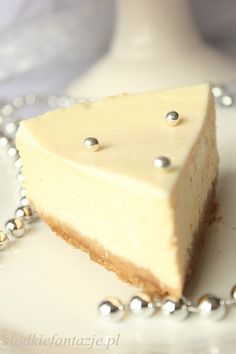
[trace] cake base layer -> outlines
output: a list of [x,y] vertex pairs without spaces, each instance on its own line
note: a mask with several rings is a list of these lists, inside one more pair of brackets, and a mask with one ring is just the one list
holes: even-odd
[[[120,279],[133,285],[139,287],[148,294],[163,297],[166,295],[171,295],[178,298],[182,295],[179,290],[170,287],[160,282],[150,271],[140,267],[121,257],[111,253],[96,241],[91,238],[82,236],[80,233],[56,218],[39,210],[38,211],[36,206],[35,208],[40,218],[46,222],[52,230],[54,232],[74,247],[82,250],[89,254],[90,259],[100,264],[108,270],[115,272]],[[196,268],[205,239],[206,232],[214,211],[215,199],[215,190],[216,182],[215,180],[208,195],[199,224],[199,226],[193,237],[193,243],[190,252],[189,260],[189,265],[187,269],[186,279],[188,281]]]

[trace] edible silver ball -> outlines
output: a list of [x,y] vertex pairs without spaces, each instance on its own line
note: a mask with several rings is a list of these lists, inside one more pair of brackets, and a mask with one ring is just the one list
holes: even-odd
[[13,163],[14,167],[17,169],[21,169],[22,167],[22,161],[19,155],[20,154],[17,154],[16,159]]
[[18,157],[18,152],[15,146],[14,145],[10,145],[7,150],[7,153],[10,158],[15,159]]
[[162,170],[168,170],[170,168],[171,164],[170,159],[166,157],[162,156],[161,156],[154,158],[154,166],[159,169]]
[[21,184],[22,183],[23,183],[25,179],[22,173],[20,171],[16,176],[17,181]]
[[130,309],[133,314],[138,315],[144,317],[148,317],[154,314],[155,310],[155,307],[153,302],[151,298],[148,294],[142,293],[138,293],[138,294],[132,297],[130,301],[129,306]]
[[223,95],[224,89],[220,86],[216,86],[212,87],[212,92],[215,98],[221,97]]
[[172,112],[168,112],[165,117],[166,121],[169,126],[173,126],[172,127],[177,125],[180,121],[180,117],[179,113],[178,113],[175,111],[170,111]]
[[231,297],[234,301],[235,300],[236,303],[236,285],[234,285],[231,290]]
[[123,318],[125,314],[125,310],[124,306],[121,301],[117,298],[113,297],[108,297],[102,301],[98,306],[98,311],[101,316],[106,319],[108,319],[114,322],[118,322],[119,321]]
[[172,318],[178,321],[184,320],[188,315],[188,308],[186,303],[184,299],[183,298],[177,299],[176,299],[172,297],[169,297],[164,299],[162,305],[161,310],[164,315]]
[[13,106],[16,108],[20,108],[24,105],[24,101],[23,97],[19,96],[17,97],[15,97],[13,101]]
[[28,94],[25,98],[25,103],[28,105],[33,105],[36,101],[37,98],[36,95],[32,94]]
[[204,295],[199,299],[198,303],[198,307],[200,315],[213,321],[217,321],[224,317],[226,310],[225,304],[223,300],[215,296],[211,295]]
[[19,193],[20,197],[26,197],[26,189],[22,187],[19,189]]
[[223,95],[221,98],[221,104],[226,107],[231,107],[233,104],[233,98],[231,96],[227,95]]
[[25,228],[24,221],[20,218],[9,219],[5,224],[5,228],[6,232],[7,233],[9,237],[10,236],[18,238],[23,236],[25,231]]
[[84,140],[84,144],[87,150],[93,152],[99,151],[100,147],[99,143],[97,139],[93,137],[89,137]]
[[20,200],[20,205],[23,206],[28,206],[29,204],[29,202],[26,196],[23,196]]
[[10,140],[9,138],[5,136],[0,133],[0,146],[4,148],[4,147],[8,147],[9,143],[10,145]]
[[18,128],[19,124],[16,122],[9,122],[5,125],[4,130],[6,134],[11,136],[15,134]]
[[7,244],[8,244],[8,240],[9,240],[7,235],[4,231],[0,231],[0,251],[6,248]]
[[17,208],[15,214],[16,218],[22,218],[26,223],[30,223],[34,220],[36,216],[34,212],[30,206],[28,205],[26,206],[21,206]]
[[10,104],[6,104],[6,105],[2,107],[2,112],[4,116],[10,116],[13,112],[14,110],[12,105]]

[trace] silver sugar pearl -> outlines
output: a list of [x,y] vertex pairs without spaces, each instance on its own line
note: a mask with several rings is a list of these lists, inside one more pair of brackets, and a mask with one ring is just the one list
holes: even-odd
[[166,121],[169,126],[173,126],[171,127],[178,125],[180,121],[180,117],[179,113],[178,113],[175,111],[170,111],[172,112],[168,112],[165,117]]
[[233,104],[233,98],[231,96],[227,95],[223,95],[221,99],[221,104],[226,107],[231,107]]
[[8,147],[9,143],[10,145],[10,140],[9,138],[5,136],[0,133],[0,146],[3,147]]
[[36,101],[36,96],[33,94],[28,94],[25,98],[25,103],[28,105],[33,105]]
[[170,296],[170,297],[165,298],[162,303],[161,312],[162,310],[163,315],[170,317],[177,321],[180,321],[185,319],[188,315],[189,314],[187,305],[184,299],[182,298],[178,299],[174,299],[176,298]]
[[13,100],[13,106],[16,108],[20,108],[24,106],[24,101],[23,97],[19,96],[17,98],[16,96]]
[[21,218],[15,218],[8,220],[5,224],[5,228],[6,232],[8,235],[9,236],[18,238],[23,236],[25,231],[25,227],[24,222]]
[[212,321],[217,321],[223,318],[225,314],[226,310],[226,308],[225,304],[223,300],[215,296],[206,294],[200,298],[198,302],[198,306],[199,312],[201,316],[208,319]]
[[17,218],[21,218],[27,223],[31,223],[36,217],[35,213],[29,205],[25,206],[21,206],[16,209],[15,213],[15,217]]
[[15,134],[18,128],[19,124],[16,122],[9,122],[5,125],[4,130],[6,134],[11,136]]
[[48,103],[49,107],[50,107],[54,108],[58,106],[57,105],[58,97],[56,95],[52,95],[48,97]]
[[10,104],[6,104],[4,107],[3,105],[2,112],[4,116],[10,116],[13,112],[14,110],[12,105]]
[[25,179],[22,173],[20,171],[16,176],[17,181],[21,184],[22,183],[23,183]]
[[0,231],[0,251],[5,249],[7,245],[9,240],[7,235],[6,232],[2,231]]
[[93,137],[88,137],[84,140],[84,144],[87,150],[93,152],[99,151],[100,147],[99,143],[97,139]]
[[169,170],[170,166],[171,166],[171,162],[169,158],[162,156],[160,156],[155,158],[153,164],[154,162],[154,166],[158,169],[163,170]]
[[108,297],[102,301],[98,306],[98,311],[102,318],[107,319],[113,322],[117,322],[121,320],[124,317],[125,313],[125,308],[123,304],[118,298],[112,297]]
[[72,98],[67,98],[67,100],[65,102],[65,107],[67,108],[73,105],[75,105],[76,101],[76,99]]
[[19,155],[19,153],[16,157],[16,159],[13,163],[14,167],[17,169],[21,169],[22,167],[22,161]]
[[22,187],[22,188],[19,189],[19,193],[20,197],[26,197],[26,189]]
[[236,285],[234,285],[231,290],[231,297],[236,303]]
[[215,98],[218,98],[222,96],[224,91],[222,87],[220,86],[215,86],[213,87],[212,88],[212,92]]
[[138,294],[132,297],[129,304],[129,307],[132,313],[141,317],[149,317],[153,315],[156,309],[153,302],[151,298],[148,294],[142,293],[138,293]]
[[25,196],[21,198],[20,201],[20,205],[23,206],[28,206],[29,204],[29,202],[26,196]]
[[60,107],[66,107],[66,105],[68,98],[65,96],[59,96],[57,100],[57,105]]
[[15,159],[18,157],[18,152],[15,146],[14,145],[10,145],[7,150],[7,153],[10,158]]

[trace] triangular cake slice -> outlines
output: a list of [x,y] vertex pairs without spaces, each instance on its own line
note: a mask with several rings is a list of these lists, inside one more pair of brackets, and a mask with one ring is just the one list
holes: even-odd
[[[94,103],[79,104],[66,109],[59,109],[21,123],[17,136],[17,146],[23,162],[23,171],[28,198],[40,216],[55,232],[72,245],[88,252],[91,258],[108,269],[114,271],[121,279],[140,287],[149,293],[155,293],[161,296],[167,293],[177,297],[182,294],[187,275],[198,257],[209,217],[214,201],[214,190],[218,167],[214,102],[209,84],[204,84],[164,91],[109,97]],[[177,126],[171,126],[165,118],[167,113],[175,110],[181,119]],[[95,152],[84,141],[88,136],[98,140],[101,148]],[[161,156],[167,159],[157,159]]]

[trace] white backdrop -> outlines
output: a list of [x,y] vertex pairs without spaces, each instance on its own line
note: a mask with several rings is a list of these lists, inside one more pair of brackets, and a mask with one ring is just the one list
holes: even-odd
[[[16,71],[16,73],[5,80],[0,81],[0,96],[11,97],[15,95],[33,91],[37,93],[46,92],[62,92],[66,85],[91,65],[108,49],[114,25],[114,15],[115,9],[114,0],[19,0],[0,0],[0,73],[7,74]],[[232,55],[236,55],[236,0],[191,0],[194,17],[200,32],[205,39],[227,51]],[[34,69],[29,72],[31,64]],[[13,62],[8,58],[12,58]]]

